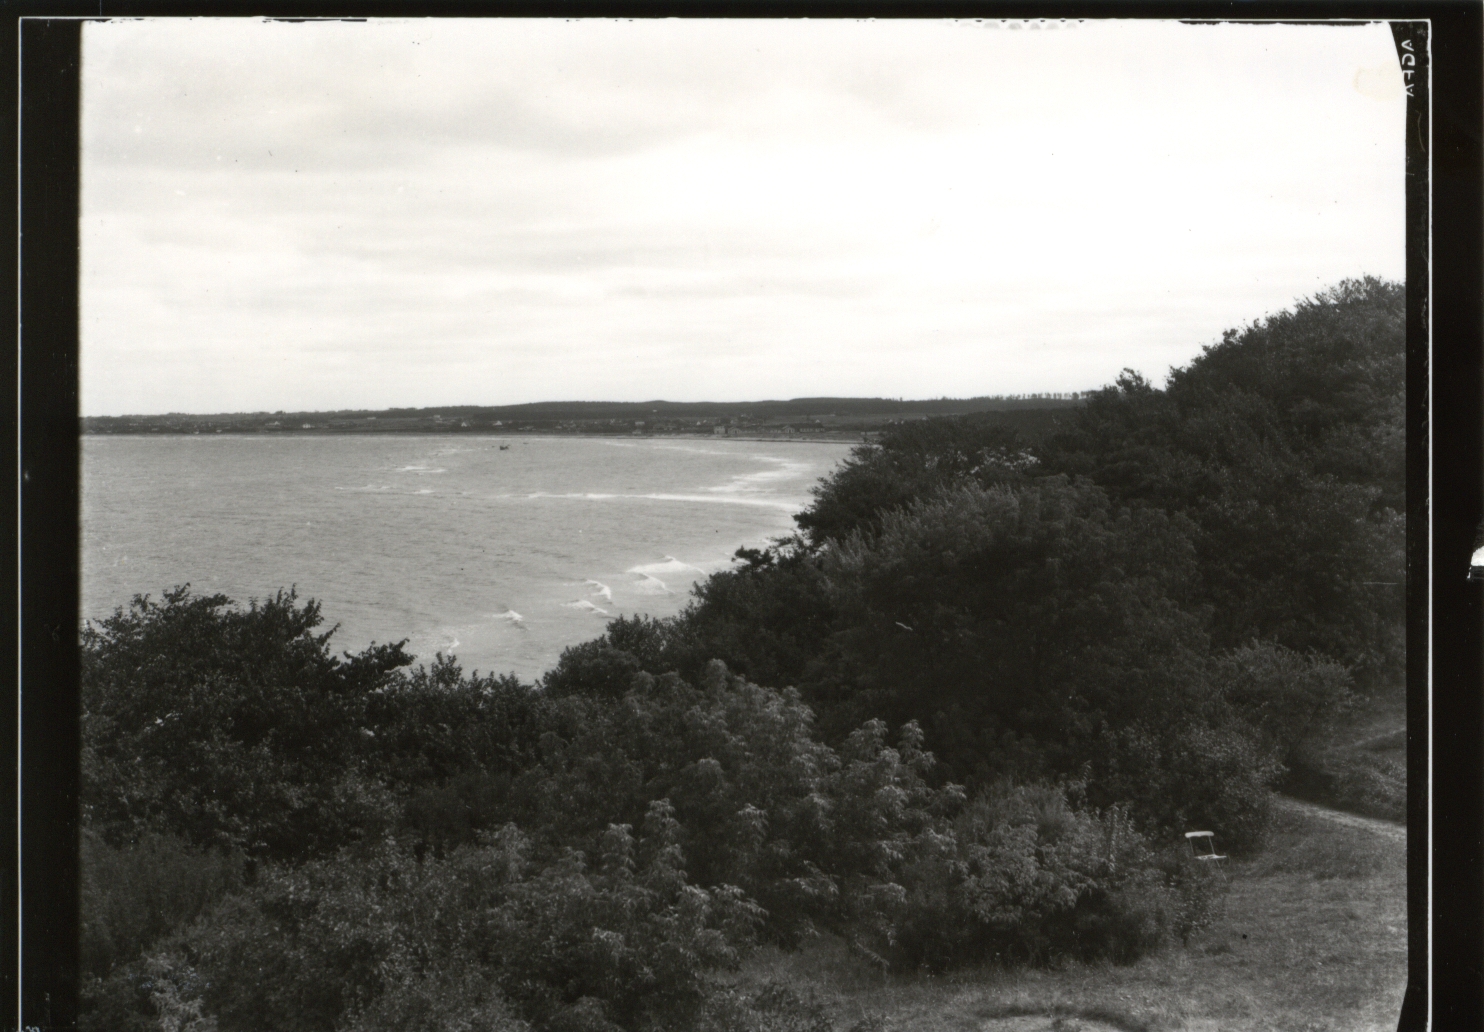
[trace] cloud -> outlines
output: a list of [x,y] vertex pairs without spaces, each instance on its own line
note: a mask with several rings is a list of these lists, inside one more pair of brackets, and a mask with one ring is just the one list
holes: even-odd
[[683,398],[865,393],[932,395],[1091,388],[1131,364],[1155,375],[1191,357],[1225,327],[1275,309],[1346,274],[1403,274],[1402,101],[1356,82],[1394,59],[1388,29],[1094,22],[1031,30],[991,22],[393,21],[293,24],[201,19],[91,23],[84,28],[83,411],[90,412],[500,403],[556,397]]

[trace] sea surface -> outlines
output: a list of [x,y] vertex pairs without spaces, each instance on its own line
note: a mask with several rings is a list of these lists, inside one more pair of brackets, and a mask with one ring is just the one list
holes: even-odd
[[514,673],[530,681],[551,667],[564,648],[600,635],[608,618],[622,614],[673,615],[682,609],[695,582],[728,565],[738,546],[756,547],[793,531],[792,514],[809,504],[811,488],[850,452],[849,443],[688,440],[416,435],[83,437],[82,441],[82,616],[102,619],[134,597],[189,583],[196,594],[223,593],[242,603],[289,587],[321,602],[326,624],[340,625],[331,643],[344,652],[403,638],[420,661],[453,654],[467,671]]

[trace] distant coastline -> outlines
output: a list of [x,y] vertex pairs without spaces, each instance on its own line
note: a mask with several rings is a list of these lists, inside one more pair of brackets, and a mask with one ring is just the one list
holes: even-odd
[[853,441],[898,423],[946,415],[980,415],[1029,429],[1040,429],[1054,421],[1055,414],[1081,404],[1081,393],[906,401],[893,399],[821,398],[732,403],[624,402],[552,402],[493,407],[459,406],[413,410],[188,414],[179,413],[82,417],[79,428],[82,435],[331,434],[467,434],[513,436],[531,435],[576,437],[713,438],[776,441]]
[[632,440],[737,441],[762,443],[837,444],[871,440],[879,436],[881,430],[832,430],[818,433],[786,435],[763,432],[723,435],[695,432],[649,433],[602,433],[547,430],[493,431],[487,429],[414,431],[402,429],[374,430],[305,430],[301,428],[283,430],[276,433],[250,430],[218,430],[213,432],[136,430],[114,431],[84,430],[83,437],[128,437],[233,436],[275,436],[289,438],[302,438],[326,436],[465,436],[481,439],[500,438],[513,440],[536,437],[550,437],[571,440]]

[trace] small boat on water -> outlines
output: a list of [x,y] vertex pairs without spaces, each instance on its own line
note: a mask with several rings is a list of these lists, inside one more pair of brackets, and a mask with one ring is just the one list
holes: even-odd
[[509,450],[510,446],[507,444],[503,444],[498,446],[500,451]]

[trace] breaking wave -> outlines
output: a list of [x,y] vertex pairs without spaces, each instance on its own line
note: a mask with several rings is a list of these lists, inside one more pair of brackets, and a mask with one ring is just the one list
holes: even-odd
[[672,579],[689,574],[705,575],[707,571],[697,566],[682,561],[667,555],[662,562],[634,566],[625,572],[638,578],[638,582],[633,589],[642,594],[674,594],[660,574]]
[[563,603],[564,607],[571,608],[591,613],[594,615],[607,616],[612,615],[607,611],[585,599],[581,599]]

